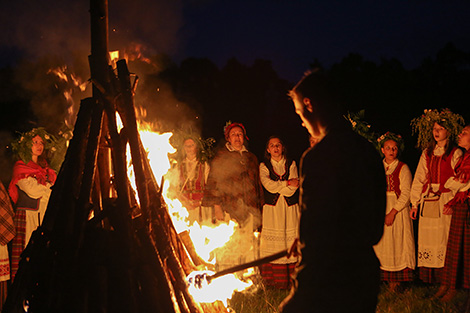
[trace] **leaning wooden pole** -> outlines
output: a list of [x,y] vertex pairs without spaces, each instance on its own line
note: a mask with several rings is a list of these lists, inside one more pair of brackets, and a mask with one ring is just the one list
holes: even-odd
[[[91,54],[89,58],[93,97],[82,101],[74,131],[74,135],[50,198],[43,225],[35,231],[20,263],[20,267],[3,312],[23,312],[25,302],[30,304],[29,312],[114,312],[123,311],[131,313],[202,313],[203,309],[188,292],[185,273],[173,239],[178,238],[159,188],[153,177],[146,154],[143,150],[137,127],[130,76],[125,60],[118,63],[118,78],[109,64],[107,0],[90,0],[91,32]],[[140,208],[131,194],[124,145],[128,141],[130,145],[140,202]],[[119,132],[116,117],[118,109],[123,119],[127,138],[123,140],[124,134]],[[107,158],[99,152],[101,148],[109,149],[111,157]],[[139,216],[132,213],[140,209],[143,213]],[[101,165],[107,168],[102,170],[96,169]]]
[[170,227],[174,226],[168,218],[169,223],[153,218],[155,210],[161,210],[163,201],[160,197],[156,197],[149,201],[149,189],[153,189],[153,194],[160,194],[157,192],[157,185],[152,181],[150,173],[146,168],[150,168],[145,153],[142,152],[139,133],[136,121],[135,111],[130,81],[130,75],[125,60],[118,61],[118,75],[122,93],[118,102],[125,130],[129,141],[131,152],[133,165],[143,218],[150,232],[149,234],[156,249],[161,256],[166,260],[165,265],[166,269],[171,271],[172,276],[167,277],[173,279],[173,286],[178,304],[179,309],[183,312],[197,313],[202,311],[200,307],[189,294],[185,279],[186,277],[176,253],[170,237],[170,232],[164,231]]
[[142,163],[145,156],[141,153],[140,144],[140,137],[138,131],[133,95],[130,78],[130,73],[125,60],[119,60],[117,63],[117,68],[120,85],[120,101],[118,101],[118,109],[123,113],[121,117],[126,128],[129,142],[135,176],[141,178],[136,180],[137,191],[139,195],[141,210],[145,220],[149,221],[150,216],[149,207],[148,182],[145,181],[144,168]]

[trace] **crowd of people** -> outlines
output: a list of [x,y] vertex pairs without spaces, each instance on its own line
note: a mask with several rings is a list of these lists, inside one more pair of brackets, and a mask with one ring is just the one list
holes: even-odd
[[[241,256],[254,247],[249,236],[261,225],[259,256],[264,257],[292,247],[296,238],[300,238],[299,252],[262,265],[259,269],[265,285],[277,288],[295,290],[282,305],[284,312],[300,312],[313,301],[321,312],[374,312],[380,283],[385,283],[390,291],[396,291],[402,283],[417,281],[441,286],[433,297],[447,303],[453,299],[460,288],[468,289],[470,280],[468,191],[470,187],[470,169],[467,152],[470,147],[470,126],[463,127],[463,117],[446,109],[440,110],[425,110],[424,114],[412,121],[413,131],[418,134],[418,147],[423,150],[415,174],[399,157],[405,148],[402,136],[388,131],[376,139],[374,143],[354,132],[343,114],[340,97],[335,97],[334,84],[321,74],[313,73],[306,76],[290,93],[296,109],[310,135],[310,148],[302,155],[300,175],[295,161],[288,157],[285,143],[280,136],[272,136],[267,138],[264,159],[259,164],[254,155],[247,150],[247,134],[244,126],[239,123],[229,123],[224,130],[225,144],[217,150],[216,157],[212,160],[201,206],[212,208],[213,219],[222,221],[235,220],[242,226],[246,245],[234,252]],[[339,292],[345,301],[338,302],[334,299]],[[416,234],[413,225],[418,225]]]
[[[294,107],[309,135],[310,146],[300,159],[300,166],[288,156],[287,147],[281,136],[273,135],[267,139],[262,162],[247,148],[248,137],[244,124],[228,122],[223,131],[225,142],[216,149],[213,157],[207,158],[200,136],[185,135],[179,148],[181,156],[173,169],[179,181],[174,192],[188,210],[190,222],[213,224],[234,221],[238,224],[236,236],[226,249],[232,254],[217,260],[227,265],[243,263],[290,249],[286,256],[263,265],[259,269],[264,284],[278,289],[291,289],[291,293],[281,305],[282,312],[375,312],[381,280],[394,292],[403,282],[420,281],[440,286],[434,298],[447,302],[454,298],[458,289],[470,289],[470,233],[469,226],[470,164],[470,126],[464,126],[462,116],[447,110],[425,110],[424,114],[412,121],[413,129],[418,135],[418,147],[423,150],[415,173],[400,159],[405,143],[400,135],[388,131],[372,143],[355,132],[344,116],[344,103],[333,80],[324,73],[311,71],[290,92]],[[7,288],[6,281],[14,279],[21,253],[27,245],[33,231],[41,224],[56,175],[46,160],[45,153],[50,135],[41,127],[22,135],[13,147],[18,157],[8,189],[0,189],[1,212],[0,217],[0,295],[4,301]],[[416,237],[413,227],[416,218],[418,227]],[[255,234],[260,234],[258,246]]]

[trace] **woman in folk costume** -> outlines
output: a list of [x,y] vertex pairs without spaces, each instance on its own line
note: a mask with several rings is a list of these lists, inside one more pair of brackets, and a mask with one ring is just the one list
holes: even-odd
[[16,207],[15,220],[16,235],[12,242],[11,271],[13,280],[18,268],[21,253],[27,245],[32,233],[42,222],[50,195],[52,186],[56,179],[56,173],[48,164],[45,158],[45,151],[54,146],[54,138],[42,128],[36,128],[22,135],[18,142],[12,143],[13,151],[17,153],[20,159],[15,164],[13,170],[13,175],[8,190],[11,198]]
[[213,207],[215,220],[224,222],[235,221],[238,225],[235,232],[223,250],[217,252],[217,265],[222,269],[254,260],[258,254],[256,238],[254,234],[261,224],[261,212],[263,203],[262,190],[259,174],[259,163],[256,156],[247,149],[247,137],[245,128],[243,124],[229,121],[224,128],[225,144],[217,149],[211,163],[211,167],[205,191],[202,206]]
[[[268,140],[265,152],[265,161],[260,163],[260,179],[263,187],[265,203],[263,207],[262,218],[262,225],[260,249],[261,257],[271,255],[290,248],[294,241],[298,237],[300,213],[299,204],[299,182],[297,166],[294,160],[287,159],[285,146],[279,137],[273,136]],[[294,271],[297,260],[297,257],[291,256],[282,258],[261,266],[261,274],[266,284],[282,289],[286,289],[290,287],[290,276]]]
[[[453,194],[445,185],[446,181],[455,174],[455,168],[462,155],[462,151],[454,146],[454,141],[460,130],[464,118],[446,109],[440,111],[436,110],[425,110],[423,115],[412,120],[413,132],[418,132],[418,141],[417,146],[423,150],[413,180],[410,199],[412,206],[410,213],[411,219],[416,219],[418,215],[418,205],[420,205],[418,231],[418,257],[419,277],[423,282],[440,284],[442,280],[442,270],[444,266],[447,243],[452,212],[443,206],[453,198]],[[444,292],[441,287],[438,293]]]
[[456,196],[445,205],[452,211],[452,216],[447,247],[442,286],[447,290],[446,294],[442,293],[442,301],[447,302],[451,301],[457,293],[458,288],[470,289],[470,229],[469,220],[470,216],[469,211],[470,183],[470,124],[463,129],[458,138],[458,145],[466,150],[456,169],[456,176],[452,177],[446,182],[445,187],[450,189]]
[[378,138],[379,147],[384,158],[383,161],[387,182],[387,203],[384,230],[383,236],[378,244],[373,247],[381,264],[381,280],[388,282],[390,290],[394,290],[399,286],[400,282],[412,281],[416,263],[415,256],[415,247],[412,222],[409,215],[410,205],[410,196],[412,177],[409,167],[398,159],[398,154],[404,151],[404,144],[401,136],[390,132],[387,133]]
[[0,183],[0,312],[7,295],[7,282],[10,278],[10,264],[7,244],[14,238],[15,234],[15,229],[13,220],[14,214],[9,195],[8,194],[3,184],[4,183]]
[[179,183],[179,199],[188,211],[189,215],[188,219],[191,224],[196,221],[200,224],[212,220],[212,216],[210,208],[204,207],[201,206],[204,192],[210,168],[207,162],[207,156],[205,153],[204,144],[201,139],[187,135],[183,140],[183,156],[178,164]]

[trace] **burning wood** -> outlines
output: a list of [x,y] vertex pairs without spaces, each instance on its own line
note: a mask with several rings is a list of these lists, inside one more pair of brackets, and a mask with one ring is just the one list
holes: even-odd
[[[74,134],[52,193],[42,227],[34,232],[27,248],[23,254],[19,269],[2,312],[22,312],[26,304],[32,312],[96,312],[120,311],[131,312],[186,312],[191,313],[214,312],[227,312],[226,304],[214,299],[209,303],[202,303],[196,301],[187,284],[187,275],[197,269],[215,269],[213,265],[198,255],[188,229],[176,230],[165,199],[163,179],[159,187],[147,156],[137,124],[133,98],[137,79],[131,84],[131,75],[124,60],[117,61],[117,76],[109,64],[107,44],[107,0],[91,0],[92,53],[89,58],[93,96],[82,101],[75,126]],[[136,186],[134,191],[127,172],[126,151],[127,143],[129,146]],[[203,278],[208,281],[222,275],[220,272]],[[119,128],[116,118],[118,112],[124,127]],[[245,288],[248,284],[237,282]]]
[[249,262],[225,269],[216,273],[212,273],[208,271],[195,273],[195,275],[191,275],[188,279],[189,284],[193,284],[200,289],[205,283],[209,284],[213,279],[254,267],[274,261],[281,258],[285,256],[289,257],[297,253],[299,242],[297,238],[290,248],[268,256]]
[[212,280],[225,275],[230,274],[261,265],[267,263],[271,262],[278,259],[289,255],[289,250],[285,250],[269,256],[268,256],[249,262],[232,267],[218,272],[210,275],[210,272],[206,272],[199,274],[197,274],[188,281],[191,284],[195,284],[197,288],[202,288],[203,281],[207,281],[209,284]]

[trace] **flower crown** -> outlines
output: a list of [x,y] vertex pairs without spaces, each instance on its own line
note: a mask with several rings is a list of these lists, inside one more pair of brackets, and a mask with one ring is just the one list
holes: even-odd
[[462,116],[452,112],[447,108],[440,110],[434,109],[425,109],[423,114],[419,117],[415,118],[411,121],[412,130],[412,134],[418,134],[417,147],[423,150],[429,147],[434,140],[432,131],[433,129],[434,123],[437,123],[445,128],[449,133],[449,141],[455,142],[457,137],[461,130],[464,124],[464,120]]
[[14,141],[11,144],[12,151],[26,164],[32,159],[32,145],[33,147],[32,139],[38,135],[42,138],[44,145],[44,154],[46,159],[49,163],[50,167],[57,172],[60,168],[65,156],[68,141],[72,138],[72,131],[69,129],[59,132],[59,138],[47,132],[42,126],[23,133],[19,133],[19,137]]
[[381,149],[384,145],[386,141],[391,140],[395,141],[397,144],[398,150],[398,154],[402,153],[403,152],[405,147],[404,142],[404,141],[401,135],[390,132],[386,132],[386,133],[377,138],[377,146],[381,155],[383,156]]

